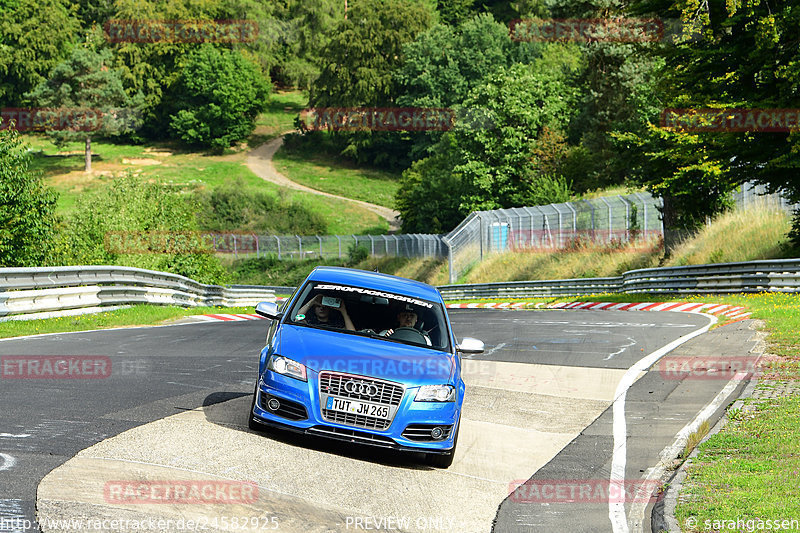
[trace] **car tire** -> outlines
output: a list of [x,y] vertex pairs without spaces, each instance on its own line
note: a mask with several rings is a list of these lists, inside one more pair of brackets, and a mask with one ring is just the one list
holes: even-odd
[[251,403],[248,419],[248,425],[249,429],[256,431],[263,432],[267,430],[268,426],[260,423],[254,419],[254,410],[256,402],[259,392],[257,382],[253,395],[253,399]]
[[427,454],[425,458],[427,464],[436,468],[440,468],[444,469],[448,468],[452,465],[454,458],[460,430],[460,417],[458,422],[453,446],[451,450],[443,454],[435,454],[431,453]]

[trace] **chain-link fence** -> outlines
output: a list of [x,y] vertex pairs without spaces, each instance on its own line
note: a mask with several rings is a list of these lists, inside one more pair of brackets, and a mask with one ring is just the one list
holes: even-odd
[[[258,257],[273,255],[281,259],[326,258],[342,258],[354,254],[365,253],[374,256],[389,256],[442,258],[446,256],[446,250],[440,235],[414,234],[392,235],[357,235],[291,236],[263,235],[239,233],[210,234],[212,248],[218,253],[233,254],[235,258]],[[360,248],[365,252],[357,252]]]
[[747,209],[756,206],[763,206],[781,209],[787,211],[792,211],[800,206],[791,204],[782,196],[778,194],[767,194],[765,185],[758,185],[752,182],[747,182],[740,187],[733,195],[733,199],[738,209]]
[[[236,257],[259,257],[270,254],[282,259],[325,258],[346,258],[360,248],[372,256],[447,258],[449,263],[450,283],[455,283],[463,274],[489,254],[516,251],[550,251],[589,245],[614,247],[638,243],[650,248],[665,237],[660,212],[663,202],[649,193],[638,192],[630,194],[548,205],[473,212],[448,234],[285,236],[246,234],[215,234],[213,246],[217,252],[232,254]],[[736,192],[733,199],[739,208],[745,209],[766,204],[788,210],[794,207],[779,195],[765,195],[764,187],[747,183]]]
[[538,206],[474,212],[443,239],[449,246],[450,283],[455,283],[457,279],[473,265],[489,254],[511,251],[534,250],[548,251],[587,245],[615,246],[635,242],[654,242],[664,235],[659,212],[661,201],[646,193],[634,193],[626,196],[603,197],[590,200]]

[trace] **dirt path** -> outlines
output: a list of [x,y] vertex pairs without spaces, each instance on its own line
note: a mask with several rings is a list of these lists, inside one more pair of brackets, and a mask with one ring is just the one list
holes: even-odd
[[377,214],[389,222],[390,232],[397,232],[400,226],[398,221],[399,213],[389,208],[321,191],[296,183],[277,171],[273,163],[273,156],[283,143],[283,137],[279,136],[255,149],[248,154],[246,161],[247,166],[258,176],[265,180],[278,185],[292,189],[343,200],[357,204]]

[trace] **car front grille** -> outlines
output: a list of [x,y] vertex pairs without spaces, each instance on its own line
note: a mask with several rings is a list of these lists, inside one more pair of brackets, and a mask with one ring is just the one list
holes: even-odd
[[[398,406],[402,398],[404,390],[403,386],[399,384],[387,381],[372,378],[353,375],[328,372],[320,372],[320,391],[326,394],[386,405]],[[352,393],[346,391],[344,387],[347,382],[352,380],[368,384],[375,385],[379,392],[374,396],[369,396],[364,394]]]
[[[320,375],[319,381],[322,417],[328,421],[350,426],[359,427],[367,429],[384,430],[390,426],[404,393],[404,387],[398,383],[363,376],[323,371]],[[328,396],[350,399],[388,406],[390,411],[388,419],[379,418],[336,411],[325,408]],[[346,390],[345,385],[351,381],[369,386],[374,386],[375,394],[371,395]]]

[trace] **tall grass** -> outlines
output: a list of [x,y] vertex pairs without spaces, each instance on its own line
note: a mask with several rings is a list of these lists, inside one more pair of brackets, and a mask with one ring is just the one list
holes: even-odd
[[509,252],[490,256],[471,270],[462,280],[467,283],[477,283],[497,281],[512,281],[617,276],[628,270],[662,266],[672,266],[782,258],[788,254],[788,232],[791,226],[790,215],[765,204],[743,211],[732,211],[719,216],[694,236],[681,244],[665,259],[663,250],[639,244],[613,249],[588,245],[570,250],[551,252]]
[[709,225],[705,226],[695,237],[684,242],[674,250],[666,264],[672,266],[743,261],[780,258],[785,256],[788,242],[787,234],[791,227],[791,219],[789,214],[763,203],[757,207],[746,210],[737,210],[722,214]]

